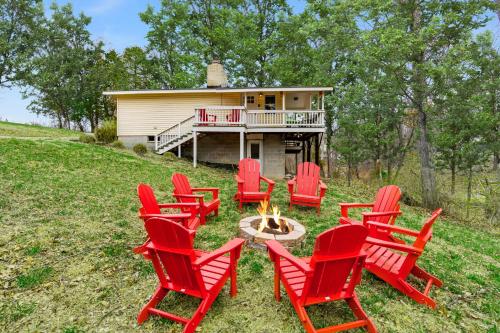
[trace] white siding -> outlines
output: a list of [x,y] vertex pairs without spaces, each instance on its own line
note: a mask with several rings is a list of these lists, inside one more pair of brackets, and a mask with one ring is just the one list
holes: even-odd
[[193,115],[194,115],[194,107],[206,105],[240,105],[240,93],[226,93],[222,94],[212,93],[203,94],[197,93],[192,94],[175,94],[159,96],[151,95],[129,96],[117,96],[117,118],[118,136],[137,135],[154,135]]

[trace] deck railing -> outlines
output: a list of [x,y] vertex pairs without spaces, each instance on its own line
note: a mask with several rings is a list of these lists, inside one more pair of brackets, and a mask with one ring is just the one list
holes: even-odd
[[249,110],[247,113],[247,127],[324,127],[324,111],[314,110],[287,110],[283,111],[267,110]]
[[210,125],[221,126],[244,126],[246,123],[246,111],[245,107],[241,106],[208,106],[202,107],[195,108],[195,119],[194,123],[198,126],[206,126]]
[[243,126],[256,128],[257,127],[324,127],[324,111],[320,110],[247,110],[242,106],[207,106],[195,108],[194,125],[197,126]]

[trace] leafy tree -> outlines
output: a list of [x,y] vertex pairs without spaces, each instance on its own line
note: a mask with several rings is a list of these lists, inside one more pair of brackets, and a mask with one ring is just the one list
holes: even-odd
[[21,76],[23,72],[27,70],[26,65],[29,59],[35,51],[39,42],[39,32],[38,28],[42,25],[44,19],[43,8],[43,4],[41,0],[0,0],[0,87],[8,87]]

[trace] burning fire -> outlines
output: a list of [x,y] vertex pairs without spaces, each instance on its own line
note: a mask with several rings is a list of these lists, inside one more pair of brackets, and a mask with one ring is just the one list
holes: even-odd
[[272,217],[270,218],[267,217],[267,214],[269,206],[269,202],[266,200],[260,202],[260,206],[256,209],[261,217],[261,221],[259,225],[258,232],[262,232],[266,227],[269,229],[274,229],[282,233],[286,233],[290,232],[290,228],[286,220],[280,218],[280,211],[277,205],[272,205]]

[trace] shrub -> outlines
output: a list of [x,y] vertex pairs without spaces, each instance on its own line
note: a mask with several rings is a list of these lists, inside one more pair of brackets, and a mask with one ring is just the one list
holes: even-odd
[[95,143],[96,140],[95,139],[93,135],[86,134],[82,134],[79,136],[79,140],[80,142],[90,144]]
[[126,148],[125,147],[123,143],[119,140],[116,140],[112,142],[111,146],[115,148],[122,149]]
[[147,147],[143,144],[140,143],[133,146],[133,150],[136,154],[140,156],[144,156],[147,152]]
[[97,140],[97,141],[102,142],[108,144],[113,142],[118,139],[117,138],[117,129],[116,120],[112,119],[108,119],[110,120],[105,120],[95,131],[95,136]]
[[172,161],[177,159],[177,156],[173,153],[171,152],[167,152],[163,154],[162,159],[163,161],[167,162]]

